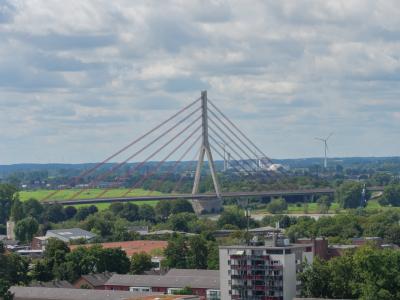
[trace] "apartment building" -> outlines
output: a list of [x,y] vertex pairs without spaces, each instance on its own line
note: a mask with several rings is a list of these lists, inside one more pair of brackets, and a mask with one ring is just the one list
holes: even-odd
[[298,273],[301,271],[302,263],[306,261],[311,263],[313,259],[313,250],[312,244],[290,244],[288,240],[281,237],[275,237],[263,243],[254,243],[251,245],[223,246],[219,248],[220,266],[220,279],[221,299],[262,300],[291,300],[300,294],[301,283],[298,279]]

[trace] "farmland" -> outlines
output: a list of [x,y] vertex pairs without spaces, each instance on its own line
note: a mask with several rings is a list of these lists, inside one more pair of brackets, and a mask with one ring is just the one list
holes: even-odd
[[[41,201],[55,191],[49,190],[40,189],[40,190],[27,191],[23,191],[19,192],[19,196],[21,201],[26,201],[31,198]],[[61,190],[56,194],[48,200],[65,200],[69,199],[80,190],[78,189],[69,189],[67,190]],[[96,198],[100,193],[104,191],[103,189],[87,189],[75,198],[78,199],[89,199]],[[105,194],[101,197],[119,197],[128,191],[128,189],[124,189],[111,189]],[[150,191],[142,189],[134,189],[127,194],[128,197],[141,196],[148,195]],[[158,201],[134,201],[133,203],[140,205],[145,203],[152,206],[156,205]],[[99,210],[103,210],[107,209],[110,205],[110,203],[99,203],[95,204]],[[161,195],[161,192],[154,192],[150,195]],[[88,206],[86,205],[74,205],[77,207]]]

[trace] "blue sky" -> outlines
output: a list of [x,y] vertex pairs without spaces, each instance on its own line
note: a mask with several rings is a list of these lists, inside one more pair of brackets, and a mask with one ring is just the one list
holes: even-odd
[[0,164],[27,162],[78,162],[99,161],[200,95],[200,90],[207,89],[210,98],[255,141],[270,157],[283,158],[321,156],[323,146],[313,138],[334,132],[330,142],[330,156],[392,156],[400,154],[400,2],[396,0],[374,1],[340,0],[308,1],[107,1],[57,1],[14,1],[0,0]]

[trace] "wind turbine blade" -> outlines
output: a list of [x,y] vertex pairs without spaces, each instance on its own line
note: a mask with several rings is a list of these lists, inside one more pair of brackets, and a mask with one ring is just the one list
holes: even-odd
[[327,142],[329,139],[333,134],[333,132],[331,132],[326,139]]
[[321,138],[315,137],[316,140],[325,141],[325,140]]

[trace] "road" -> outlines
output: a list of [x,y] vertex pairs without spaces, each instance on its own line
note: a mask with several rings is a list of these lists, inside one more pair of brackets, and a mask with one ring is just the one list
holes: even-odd
[[[102,203],[124,202],[145,201],[161,201],[177,199],[207,199],[212,200],[216,198],[216,194],[207,193],[205,194],[178,194],[174,195],[170,194],[165,195],[149,196],[121,197],[100,198],[82,199],[73,199],[67,200],[55,199],[43,201],[43,203],[51,204],[58,203],[64,205],[89,204]],[[287,190],[266,191],[246,192],[226,192],[221,194],[221,198],[236,198],[259,197],[305,196],[328,195],[334,195],[335,190],[330,188],[318,188],[316,189],[309,189]],[[382,191],[384,187],[369,187],[368,191]]]

